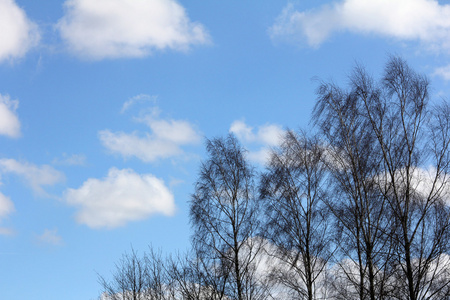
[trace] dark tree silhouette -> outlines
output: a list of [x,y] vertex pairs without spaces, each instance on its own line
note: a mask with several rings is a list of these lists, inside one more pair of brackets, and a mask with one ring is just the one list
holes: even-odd
[[401,58],[391,57],[387,63],[381,81],[376,81],[359,65],[351,72],[348,90],[324,81],[319,85],[313,119],[317,133],[287,131],[280,146],[273,149],[271,159],[260,179],[260,186],[255,185],[257,174],[246,158],[246,152],[233,135],[206,141],[207,159],[202,163],[190,204],[190,215],[193,231],[191,252],[162,260],[161,254],[152,250],[139,257],[134,250],[120,259],[110,281],[99,275],[99,282],[103,289],[101,300],[188,299],[241,300],[290,299],[429,300],[450,299],[450,107],[445,101],[431,103],[428,78],[413,71]]
[[103,293],[100,299],[105,300],[162,300],[177,299],[171,296],[170,286],[167,282],[167,276],[164,268],[165,263],[160,254],[151,248],[149,252],[139,256],[133,248],[130,253],[125,253],[116,265],[115,270],[112,274],[112,279],[108,280],[103,276],[99,276],[99,282],[103,289]]
[[344,247],[343,257],[351,258],[359,269],[359,275],[352,277],[358,280],[359,298],[380,299],[384,297],[415,300],[422,299],[441,299],[448,296],[448,279],[443,281],[443,275],[449,268],[447,259],[449,228],[448,184],[450,128],[448,104],[442,104],[434,109],[429,107],[429,84],[427,78],[416,73],[401,58],[393,57],[387,63],[381,83],[375,83],[362,67],[357,67],[350,77],[350,91],[346,91],[332,84],[321,84],[318,91],[319,100],[316,106],[314,118],[330,148],[331,160],[329,164],[337,198],[331,205],[343,230],[344,240],[350,247]]
[[265,290],[261,287],[259,279],[256,275],[255,259],[261,249],[259,240],[256,236],[258,228],[258,205],[255,184],[255,172],[245,159],[245,151],[233,135],[227,137],[207,140],[206,147],[209,158],[201,164],[200,173],[191,202],[190,212],[192,225],[194,230],[193,245],[202,261],[215,270],[215,274],[221,274],[218,278],[222,283],[224,293],[228,298],[241,300],[246,299],[265,299]]
[[310,138],[304,132],[296,133],[289,130],[284,137],[281,146],[272,152],[271,159],[266,172],[262,177],[261,188],[262,206],[266,212],[265,237],[276,245],[275,257],[283,264],[274,267],[273,274],[275,280],[288,288],[293,299],[322,299],[327,296],[326,279],[327,264],[332,252],[332,247],[330,240],[329,220],[324,202],[325,194],[325,168],[323,162],[324,151],[316,139]]
[[[398,279],[405,278],[407,282],[396,289],[399,293],[398,298],[415,300],[422,299],[441,299],[449,296],[449,279],[442,281],[441,270],[449,270],[449,261],[443,257],[449,251],[450,215],[448,185],[449,176],[450,110],[446,102],[433,108],[429,106],[429,83],[427,78],[416,73],[401,58],[392,58],[386,65],[382,86],[385,92],[384,97],[373,103],[368,102],[367,114],[372,124],[372,130],[376,133],[378,146],[381,150],[384,170],[381,176],[380,189],[389,204],[394,223],[395,254],[399,270]],[[385,113],[374,112],[373,108],[380,110],[384,109]]]
[[387,284],[390,274],[391,245],[389,236],[391,225],[386,200],[382,197],[377,184],[377,176],[383,171],[380,150],[376,145],[377,141],[375,132],[371,129],[372,125],[366,114],[365,101],[379,99],[383,93],[361,67],[356,67],[350,78],[350,91],[346,91],[332,83],[322,83],[318,89],[318,101],[314,110],[313,120],[320,130],[322,138],[327,146],[325,161],[329,174],[329,198],[325,200],[336,220],[335,225],[339,249],[337,257],[336,277],[333,281],[337,298],[346,299],[384,299],[389,288]]

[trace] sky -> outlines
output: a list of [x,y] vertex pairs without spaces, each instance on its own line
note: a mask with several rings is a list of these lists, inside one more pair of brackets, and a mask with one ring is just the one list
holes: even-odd
[[160,0],[72,0],[64,1],[0,0],[0,200],[0,290],[4,299],[88,300],[97,299],[101,292],[96,274],[108,276],[123,253],[133,248],[140,254],[150,246],[166,253],[188,250],[190,236],[189,203],[201,162],[205,157],[205,139],[234,133],[248,150],[248,159],[262,170],[270,148],[276,146],[285,129],[311,128],[309,120],[316,99],[315,91],[322,79],[346,86],[352,67],[362,63],[375,78],[379,78],[390,55],[400,55],[417,71],[428,76],[432,84],[432,102],[450,96],[450,1],[420,0],[356,0],[318,1],[252,0],[248,1]]

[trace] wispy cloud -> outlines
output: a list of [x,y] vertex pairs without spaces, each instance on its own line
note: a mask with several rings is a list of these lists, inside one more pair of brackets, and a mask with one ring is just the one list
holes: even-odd
[[0,61],[10,60],[22,57],[34,46],[39,42],[40,36],[37,25],[29,20],[24,10],[17,5],[14,0],[2,0],[0,3],[0,28],[3,30],[0,30]]
[[20,122],[16,113],[19,104],[19,100],[11,100],[9,96],[0,94],[0,135],[4,135],[9,137],[16,138],[21,135],[20,128]]
[[13,202],[10,199],[10,198],[1,193],[0,194],[0,220],[8,215],[15,210]]
[[81,154],[71,154],[63,153],[61,157],[53,159],[52,163],[56,165],[75,166],[81,166],[85,165],[86,161],[86,156]]
[[[1,193],[0,194],[0,222],[9,215],[16,210],[13,203],[10,199],[10,198]],[[0,235],[13,235],[14,231],[10,228],[0,227]]]
[[450,65],[445,66],[436,68],[433,75],[439,76],[445,80],[450,80]]
[[18,176],[25,180],[26,184],[30,186],[34,192],[41,196],[48,196],[43,187],[46,186],[51,186],[63,181],[65,178],[64,174],[58,171],[49,165],[45,165],[39,166],[26,162],[20,162],[16,160],[12,159],[0,159],[0,174],[6,174],[10,173]]
[[150,174],[138,174],[130,169],[119,170],[111,167],[106,178],[100,179],[91,178],[85,181],[81,187],[77,189],[68,189],[65,194],[65,198],[67,203],[79,209],[76,215],[77,222],[84,224],[92,228],[112,228],[123,226],[128,222],[146,219],[154,214],[161,214],[169,216],[173,214],[175,210],[175,205],[173,196],[162,180]]
[[176,50],[188,50],[192,45],[209,43],[210,38],[203,25],[189,20],[184,8],[176,0],[145,0],[141,1],[129,0],[68,0],[64,2],[65,14],[57,26],[63,39],[67,42],[70,51],[79,56],[97,60],[108,58],[131,57],[141,57],[149,55],[155,50],[171,49]]
[[0,227],[0,235],[8,236],[12,236],[15,235],[15,231],[14,230],[10,228]]
[[375,1],[367,0],[344,0],[328,5],[324,5],[313,10],[303,11],[296,10],[292,4],[288,4],[269,31],[271,37],[275,40],[279,39],[301,44],[306,44],[313,47],[318,47],[333,34],[346,31],[357,34],[372,34],[404,41],[418,41],[428,49],[442,50],[450,54],[450,4],[441,4],[434,0],[379,0]]
[[45,229],[43,233],[40,235],[36,236],[36,241],[40,244],[45,244],[55,246],[59,246],[63,245],[63,241],[62,237],[58,234],[57,229]]
[[157,97],[158,96],[152,96],[145,94],[139,94],[139,95],[132,97],[125,102],[122,107],[121,112],[122,113],[123,113],[129,109],[132,106],[138,103],[144,103],[149,102],[153,105],[155,105]]
[[135,118],[136,121],[146,124],[149,128],[150,132],[141,133],[135,132],[131,133],[119,132],[112,132],[108,130],[99,131],[99,138],[105,148],[113,153],[117,153],[126,158],[135,157],[145,162],[153,162],[159,159],[182,156],[186,153],[182,150],[182,146],[196,144],[200,142],[201,136],[193,125],[187,121],[183,120],[163,119],[159,118],[160,110],[156,107],[154,107],[142,116]]
[[283,136],[285,131],[279,125],[273,124],[267,124],[255,128],[248,125],[243,121],[237,120],[232,123],[229,130],[232,133],[249,149],[248,158],[252,161],[263,165],[268,161],[270,154],[270,148],[279,145]]

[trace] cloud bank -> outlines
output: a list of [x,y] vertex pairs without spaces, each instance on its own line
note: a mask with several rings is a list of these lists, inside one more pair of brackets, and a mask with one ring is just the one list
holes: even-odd
[[113,228],[123,226],[128,222],[146,219],[154,214],[173,215],[175,210],[174,197],[165,185],[163,181],[150,174],[139,175],[130,169],[119,170],[111,167],[106,178],[100,179],[91,178],[85,181],[81,187],[77,189],[67,189],[65,196],[67,203],[80,209],[75,216],[78,223],[84,224],[92,228]]
[[24,56],[33,46],[37,45],[40,38],[37,25],[28,19],[25,12],[12,0],[0,0],[0,28],[3,30],[0,30],[0,62],[17,58]]
[[20,136],[20,122],[16,113],[19,104],[19,100],[11,100],[9,96],[0,94],[0,135],[4,135],[9,137],[16,138]]
[[274,40],[280,39],[302,44],[306,42],[309,46],[318,47],[334,33],[343,32],[349,32],[357,34],[376,35],[408,41],[418,41],[427,47],[436,50],[443,50],[450,53],[450,5],[446,4],[441,5],[436,0],[398,0],[394,1],[388,0],[343,0],[330,5],[324,5],[314,10],[302,11],[295,10],[292,4],[287,5],[273,26],[269,29],[269,33]]
[[58,22],[57,27],[63,39],[67,44],[71,52],[81,57],[98,60],[108,58],[131,57],[141,57],[149,55],[155,50],[169,49],[174,50],[188,50],[192,45],[208,43],[210,38],[203,25],[190,21],[184,8],[174,0],[95,0],[68,0],[64,3],[65,15]]

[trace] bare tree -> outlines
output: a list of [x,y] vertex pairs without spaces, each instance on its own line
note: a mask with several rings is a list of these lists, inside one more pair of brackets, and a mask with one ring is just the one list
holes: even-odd
[[162,257],[161,253],[156,251],[151,246],[148,251],[141,256],[138,256],[136,251],[132,249],[131,253],[125,253],[116,265],[110,281],[99,275],[99,282],[103,289],[100,300],[223,300],[227,299],[223,286],[225,281],[215,271],[224,273],[221,268],[216,268],[211,264],[204,261],[192,251],[188,254],[182,255]]
[[327,296],[326,279],[327,264],[332,252],[332,246],[330,242],[328,211],[324,205],[325,191],[325,171],[323,160],[324,151],[316,139],[310,138],[304,132],[296,133],[288,130],[280,147],[272,152],[271,160],[266,173],[262,176],[261,187],[261,197],[266,213],[266,223],[263,228],[266,233],[266,238],[276,245],[276,250],[274,254],[281,263],[274,267],[274,274],[276,281],[289,288],[293,299],[323,299]]
[[165,263],[161,256],[161,254],[150,248],[150,252],[139,256],[133,248],[130,253],[125,253],[115,266],[115,270],[112,274],[112,279],[108,280],[104,277],[99,275],[99,282],[103,289],[101,300],[162,300],[177,299],[172,297],[171,287],[168,283],[165,268]]
[[[233,135],[206,141],[207,158],[202,164],[190,205],[190,216],[193,229],[192,250],[188,255],[163,260],[158,252],[152,251],[140,256],[133,250],[118,262],[110,281],[99,275],[99,281],[103,288],[102,300],[186,299],[241,300],[286,299],[347,299],[425,300],[450,299],[450,107],[446,102],[430,104],[429,83],[427,78],[415,72],[401,58],[393,57],[387,63],[382,80],[377,82],[359,65],[350,76],[350,84],[347,90],[332,83],[321,83],[317,91],[318,101],[314,110],[313,120],[320,133],[312,138],[303,132],[287,131],[281,146],[274,150],[258,191],[255,184],[256,173],[245,159],[245,151]],[[271,293],[279,285],[287,287],[288,293]],[[269,263],[277,263],[268,277],[265,272]],[[277,285],[274,289],[269,280],[275,277]]]
[[[406,278],[405,288],[399,288],[398,298],[415,300],[422,299],[443,299],[435,296],[443,291],[447,291],[446,297],[450,297],[448,293],[449,280],[442,282],[440,270],[448,270],[449,266],[441,256],[449,251],[450,211],[448,199],[449,176],[450,112],[449,106],[445,103],[435,106],[435,109],[429,107],[429,83],[427,78],[414,72],[402,59],[393,57],[386,66],[383,81],[384,97],[377,103],[367,105],[367,114],[371,121],[373,130],[377,136],[378,148],[382,149],[382,155],[384,172],[380,184],[380,189],[389,204],[395,226],[394,237],[396,244],[395,254],[401,278]],[[375,114],[370,107],[383,107],[386,112]]]
[[318,91],[319,98],[314,117],[331,149],[330,153],[332,158],[329,164],[337,199],[330,204],[345,236],[340,239],[347,243],[343,257],[350,258],[359,268],[359,276],[347,276],[358,280],[359,299],[380,299],[384,297],[415,300],[422,299],[441,299],[448,296],[449,279],[443,281],[443,274],[448,274],[449,266],[445,256],[448,252],[450,215],[448,197],[450,121],[448,104],[443,104],[434,110],[429,107],[429,82],[425,77],[416,73],[400,58],[393,57],[387,63],[382,81],[376,84],[362,67],[357,67],[350,78],[350,91],[346,91],[332,84],[322,84]]
[[112,280],[108,281],[103,277],[99,275],[99,282],[103,288],[104,292],[102,295],[103,299],[113,300],[128,299],[136,300],[145,299],[144,294],[148,288],[148,277],[145,259],[138,257],[136,252],[133,248],[130,254],[126,253],[122,255],[122,257],[118,263],[116,263],[116,268]]
[[178,255],[169,259],[166,267],[168,275],[171,280],[173,288],[176,292],[178,299],[193,300],[203,299],[220,300],[228,299],[225,294],[226,290],[225,290],[228,280],[229,270],[224,270],[222,266],[215,264],[209,260],[205,260],[202,255],[198,255],[193,249],[190,252],[184,255]]
[[[350,79],[350,90],[347,91],[331,83],[322,83],[318,90],[318,101],[315,107],[313,119],[320,129],[324,140],[327,144],[326,162],[329,173],[331,196],[327,200],[328,207],[332,210],[336,220],[335,226],[340,250],[337,257],[337,277],[334,283],[341,285],[336,287],[338,298],[347,299],[384,299],[389,289],[387,285],[388,281],[391,255],[390,241],[390,219],[386,208],[387,204],[376,183],[376,178],[382,170],[382,159],[380,153],[380,149],[376,146],[377,140],[370,121],[367,117],[365,102],[370,101],[377,101],[381,96],[381,91],[361,67],[356,67]],[[342,286],[343,278],[348,282]]]
[[260,250],[260,246],[255,239],[258,227],[258,210],[253,169],[246,160],[244,150],[232,134],[225,138],[219,138],[207,141],[206,146],[209,158],[201,165],[199,178],[191,202],[190,216],[194,231],[193,240],[193,246],[202,262],[217,275],[226,296],[231,299],[266,299],[263,290],[259,288],[259,281],[255,273],[254,261]]

